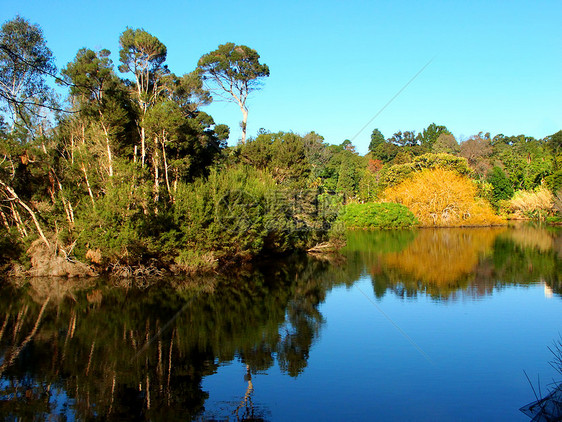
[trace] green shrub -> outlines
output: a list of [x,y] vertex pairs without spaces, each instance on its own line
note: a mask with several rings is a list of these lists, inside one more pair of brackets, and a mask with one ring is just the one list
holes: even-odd
[[19,237],[15,228],[7,229],[2,225],[0,228],[0,270],[3,273],[15,262],[20,259],[25,250],[24,244]]
[[[177,228],[178,237],[174,240],[180,252],[178,265],[189,266],[189,261],[212,251],[214,259],[221,263],[235,260],[242,261],[249,260],[261,254],[274,253],[284,253],[308,248],[325,239],[333,217],[321,209],[316,191],[287,189],[277,184],[270,173],[249,167],[237,166],[219,171],[212,170],[207,179],[201,179],[189,184],[182,184],[178,186],[173,213],[174,224]],[[186,250],[196,251],[188,254],[180,251]]]
[[553,194],[555,194],[560,191],[562,190],[562,170],[557,170],[550,175],[544,178],[547,186]]
[[500,167],[494,166],[492,170],[487,179],[488,183],[490,183],[493,188],[491,194],[488,199],[495,209],[498,209],[499,202],[503,200],[508,200],[512,198],[514,193],[514,190],[510,183],[508,178]]
[[406,206],[394,203],[367,203],[363,204],[353,203],[345,206],[339,216],[339,220],[345,223],[348,228],[375,229],[380,228],[384,229],[413,227],[419,224],[415,216]]

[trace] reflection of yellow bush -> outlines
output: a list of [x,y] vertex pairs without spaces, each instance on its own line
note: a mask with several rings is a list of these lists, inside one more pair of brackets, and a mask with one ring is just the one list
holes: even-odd
[[472,180],[455,172],[438,168],[431,170],[424,170],[415,174],[410,178],[396,186],[388,188],[383,195],[384,201],[401,203],[410,209],[424,226],[476,226],[498,224],[503,223],[503,219],[494,214],[490,206],[482,199],[476,197],[477,188]]
[[545,229],[527,226],[522,226],[509,232],[509,236],[513,242],[522,248],[535,248],[542,252],[546,252],[552,249],[553,247],[554,240]]
[[387,265],[408,273],[422,283],[428,283],[443,287],[455,285],[465,276],[473,272],[478,263],[479,256],[489,252],[497,235],[506,229],[503,228],[472,229],[468,231],[463,229],[420,230],[419,234],[409,247],[402,252],[386,254],[383,258]]

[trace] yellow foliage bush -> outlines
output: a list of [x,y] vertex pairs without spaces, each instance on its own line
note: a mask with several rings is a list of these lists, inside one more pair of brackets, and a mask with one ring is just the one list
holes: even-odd
[[438,168],[424,170],[415,173],[409,178],[397,185],[386,189],[383,193],[383,201],[394,202],[407,206],[419,220],[422,226],[456,227],[461,226],[478,226],[502,224],[504,220],[495,214],[489,204],[485,200],[477,197],[477,186],[472,180],[453,171]]
[[516,215],[514,216],[525,217],[540,217],[554,212],[554,199],[552,194],[547,188],[541,188],[536,191],[517,191],[508,203],[508,209]]

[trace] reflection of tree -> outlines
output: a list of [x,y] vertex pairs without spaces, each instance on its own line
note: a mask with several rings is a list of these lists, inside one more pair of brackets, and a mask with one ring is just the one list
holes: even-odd
[[[243,398],[234,413],[235,413],[237,420],[249,421],[262,420],[255,417],[255,411],[253,403],[252,395],[254,390],[252,379],[252,374],[249,365],[246,365],[246,373],[244,378],[247,383],[247,388]],[[239,413],[242,409],[242,414]]]
[[[45,414],[49,408],[49,400],[52,383],[37,385],[28,381],[28,377],[19,380],[9,376],[3,376],[17,361],[23,351],[36,335],[43,318],[44,312],[49,302],[49,296],[44,301],[36,317],[27,318],[31,313],[28,305],[22,307],[15,313],[6,312],[0,332],[0,341],[6,335],[9,344],[8,348],[2,348],[2,355],[0,369],[0,375],[2,379],[0,383],[0,399],[2,403],[0,411],[9,406],[4,405],[9,398],[13,397],[21,416],[27,419],[32,419],[38,414]],[[11,329],[7,330],[9,324]]]
[[497,229],[473,229],[468,231],[461,229],[421,230],[417,237],[408,248],[401,252],[388,254],[383,257],[386,264],[410,274],[416,279],[423,280],[423,283],[446,287],[455,286],[465,281],[467,275],[471,274],[474,269],[478,264],[480,255],[488,253],[496,236],[504,230],[503,228]]
[[516,244],[522,248],[535,248],[542,252],[547,252],[553,249],[554,239],[553,233],[543,227],[526,224],[525,225],[521,225],[508,232],[507,236]]
[[[543,282],[551,288],[554,293],[562,296],[562,260],[558,249],[562,239],[562,231],[536,227],[531,229],[523,227],[508,232],[497,238],[494,247],[493,261],[496,278],[522,284],[526,284],[534,282]],[[529,238],[525,239],[522,233],[529,233]],[[550,243],[551,247],[547,248]]]
[[[0,388],[5,398],[14,387],[9,380],[21,383],[24,378],[36,397],[44,397],[44,385],[56,385],[36,410],[47,416],[56,413],[57,402],[65,401],[73,418],[80,418],[183,420],[205,415],[204,403],[209,395],[200,388],[203,377],[216,372],[219,364],[238,358],[246,365],[250,390],[243,405],[251,409],[252,374],[270,368],[277,360],[283,371],[292,376],[300,374],[306,366],[311,346],[319,333],[323,320],[317,309],[331,284],[326,284],[321,276],[330,265],[326,263],[309,263],[305,260],[297,260],[289,266],[277,265],[272,269],[251,272],[241,277],[220,277],[215,279],[211,289],[206,281],[186,289],[177,281],[141,289],[108,287],[91,283],[84,289],[69,289],[64,295],[62,286],[57,287],[56,301],[42,302],[47,291],[42,284],[3,292],[0,296],[0,315],[5,315],[4,334],[0,341],[0,352],[7,355],[20,344],[22,350],[14,356],[13,365],[7,365],[0,381]],[[1,416],[20,417],[26,397],[20,394],[0,407]],[[22,337],[7,336],[15,331],[32,335],[30,341],[21,345]],[[255,414],[239,410],[239,418],[259,419]]]
[[344,271],[356,281],[365,271],[371,275],[375,296],[381,298],[389,291],[402,298],[415,297],[421,293],[440,299],[454,299],[459,296],[479,297],[490,294],[493,290],[510,283],[527,284],[531,282],[544,282],[555,292],[562,291],[558,274],[562,273],[560,266],[562,252],[562,231],[551,228],[524,226],[518,228],[424,229],[415,232],[407,231],[383,232],[352,232],[346,251],[347,263]]
[[403,250],[415,239],[419,232],[418,230],[374,230],[370,231],[349,231],[347,237],[347,243],[344,251],[348,255],[351,253],[358,253],[363,255],[379,255],[383,253],[399,252]]
[[307,365],[310,349],[314,339],[318,336],[320,328],[324,321],[321,314],[316,308],[319,302],[315,300],[311,301],[302,299],[302,297],[290,302],[288,309],[288,323],[282,328],[281,339],[278,345],[277,349],[279,364],[282,370],[294,377],[303,372]]

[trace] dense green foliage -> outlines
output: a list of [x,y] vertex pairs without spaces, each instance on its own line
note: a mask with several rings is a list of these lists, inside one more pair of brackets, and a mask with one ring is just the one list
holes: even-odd
[[188,266],[194,254],[204,255],[210,251],[216,260],[235,259],[246,260],[256,256],[275,252],[280,253],[309,248],[322,239],[322,236],[330,226],[323,226],[335,218],[335,213],[318,200],[317,192],[305,190],[283,189],[269,173],[248,167],[235,167],[218,173],[214,169],[206,180],[199,180],[189,185],[182,186],[178,200],[174,208],[174,225],[178,230],[177,243],[186,251],[177,258],[178,264]]
[[501,168],[496,165],[492,170],[488,177],[487,181],[492,185],[492,198],[490,202],[497,208],[500,200],[508,200],[513,196],[514,192],[513,188],[509,182],[509,180]]
[[[18,17],[3,26],[1,36],[13,43],[4,42],[0,76],[22,86],[22,92],[1,92],[8,124],[0,132],[0,152],[5,158],[0,164],[0,191],[3,200],[0,210],[3,237],[1,266],[13,263],[38,238],[44,248],[33,248],[39,253],[86,261],[100,271],[112,271],[121,275],[146,272],[207,270],[271,253],[285,253],[308,248],[325,238],[336,215],[333,207],[339,202],[323,196],[326,191],[309,180],[313,171],[320,176],[328,159],[321,138],[311,135],[306,140],[295,134],[264,135],[237,149],[225,147],[230,130],[199,109],[213,100],[203,85],[203,76],[231,77],[246,94],[256,88],[255,79],[269,75],[268,67],[257,62],[259,55],[248,47],[226,44],[218,49],[227,55],[219,63],[209,56],[201,58],[199,70],[177,76],[166,66],[167,48],[156,37],[142,29],[127,28],[119,38],[119,71],[131,79],[122,79],[116,73],[109,51],[83,48],[62,71],[58,83],[69,88],[68,109],[51,122],[39,117],[41,110],[51,106],[45,99],[50,93],[46,83],[53,73],[52,58],[39,28]],[[26,103],[32,97],[34,108]]]
[[415,216],[406,206],[393,203],[352,203],[346,205],[340,213],[339,218],[348,228],[371,229],[383,229],[406,228],[416,226],[418,222]]

